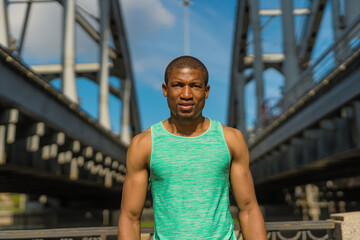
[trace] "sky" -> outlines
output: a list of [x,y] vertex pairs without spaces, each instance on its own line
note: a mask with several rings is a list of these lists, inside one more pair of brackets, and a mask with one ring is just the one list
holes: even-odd
[[[161,92],[165,67],[173,59],[184,54],[184,7],[180,4],[181,0],[120,0],[132,64],[142,130],[146,129],[156,123],[169,117],[169,112],[166,101]],[[210,95],[204,110],[204,115],[226,124],[228,107],[233,40],[236,16],[237,0],[194,0],[190,8],[190,55],[197,57],[207,66],[209,73]],[[25,63],[29,65],[61,63],[62,7],[56,2],[34,4],[31,10],[29,24],[22,57]],[[81,103],[80,107],[86,111],[89,115],[97,119],[98,115],[98,86],[94,83],[80,77],[77,81],[78,95]],[[277,53],[282,52],[281,17],[274,17],[260,35],[264,41],[262,47],[264,53]],[[99,56],[97,46],[78,25],[76,31],[76,62],[97,62]],[[282,75],[275,70],[271,69],[264,71],[265,98],[277,100],[281,95],[281,89],[284,81]],[[18,40],[25,10],[25,4],[10,4],[9,11],[11,36]],[[246,123],[249,127],[254,123],[256,114],[255,103],[255,85],[253,80],[245,88]],[[121,112],[121,102],[111,95],[109,102],[111,125],[114,132],[120,132]],[[95,17],[99,16],[98,2],[94,0],[76,0],[78,4],[84,8]],[[325,29],[317,41],[318,49],[326,49],[331,43],[330,32]],[[260,0],[260,9],[280,8],[280,0]],[[295,17],[295,35],[300,37],[305,17]],[[309,0],[297,0],[293,3],[295,8],[308,7]],[[60,78],[50,82],[55,88],[60,89],[61,85]],[[250,31],[248,53],[253,52],[251,32]],[[116,86],[120,86],[120,80],[111,77],[110,82]],[[331,8],[327,6],[325,22],[329,20]],[[270,19],[262,16],[261,21],[262,25]],[[94,19],[89,18],[96,28],[97,24]],[[316,54],[320,54],[323,50],[319,50]]]
[[[157,0],[122,0],[125,22],[128,32],[129,42],[136,82],[143,129],[147,128],[151,125],[169,117],[169,112],[166,101],[161,92],[161,85],[164,80],[164,72],[167,65],[171,60],[184,54],[184,8],[178,0],[161,1]],[[231,56],[236,6],[236,0],[222,1],[215,0],[201,1],[195,1],[190,7],[189,19],[190,23],[190,54],[200,59],[207,67],[209,72],[210,96],[206,103],[204,115],[222,122],[226,124],[226,105],[228,100],[229,76],[231,65]],[[138,16],[146,16],[139,19]]]

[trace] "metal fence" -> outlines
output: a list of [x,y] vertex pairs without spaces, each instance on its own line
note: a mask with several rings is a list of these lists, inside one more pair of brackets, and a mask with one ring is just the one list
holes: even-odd
[[[28,230],[14,230],[0,231],[0,239],[15,240],[21,239],[44,240],[48,239],[71,240],[108,240],[117,239],[117,227],[94,227],[50,229]],[[270,222],[266,223],[266,227],[269,240],[308,240],[325,240],[336,239],[333,238],[335,227],[335,220],[324,220],[322,221],[303,221],[281,222]],[[152,227],[143,227],[141,230],[141,239],[152,239],[153,229]],[[238,239],[243,239],[240,230],[236,228],[235,232]]]

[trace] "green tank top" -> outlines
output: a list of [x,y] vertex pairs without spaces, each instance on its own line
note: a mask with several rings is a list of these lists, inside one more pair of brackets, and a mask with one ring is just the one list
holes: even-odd
[[152,146],[150,162],[150,181],[153,200],[154,216],[155,220],[154,239],[168,240],[195,239],[207,239],[236,240],[233,228],[233,221],[230,213],[229,194],[229,174],[231,157],[224,137],[222,125],[216,121],[210,120],[210,126],[203,134],[193,137],[186,137],[175,135],[167,131],[161,121],[151,127],[151,134]]

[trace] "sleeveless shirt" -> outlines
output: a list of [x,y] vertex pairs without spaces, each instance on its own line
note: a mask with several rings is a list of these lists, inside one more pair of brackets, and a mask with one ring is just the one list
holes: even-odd
[[233,221],[230,213],[229,190],[230,153],[224,137],[223,128],[219,122],[210,119],[210,127],[200,135],[192,137],[187,137],[175,135],[167,131],[161,121],[151,127],[151,135],[150,180],[153,202],[155,226],[153,239],[170,240],[193,239],[203,239],[236,240],[233,228]]

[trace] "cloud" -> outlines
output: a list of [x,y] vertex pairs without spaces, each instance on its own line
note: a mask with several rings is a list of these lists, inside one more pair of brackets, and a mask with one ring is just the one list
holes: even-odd
[[[61,45],[60,46],[61,28],[62,30],[61,19],[62,14],[61,8],[58,3],[49,3],[45,4],[33,4],[31,8],[26,34],[23,47],[23,55],[26,60],[31,58],[33,62],[40,63],[46,61],[50,61],[52,62],[59,58]],[[23,17],[25,13],[25,4],[14,4],[9,6],[9,23],[11,36],[18,40],[20,36],[20,32],[23,24]]]
[[144,83],[149,86],[154,90],[161,93],[161,86],[164,80],[163,79],[165,68],[169,62],[169,57],[158,54],[152,54],[152,55],[140,58],[133,62],[133,66],[136,77],[136,81],[140,84]]
[[123,13],[129,34],[133,36],[143,36],[149,33],[154,33],[163,27],[170,28],[174,25],[175,21],[174,15],[170,12],[163,6],[159,0],[121,0],[122,5]]
[[[58,3],[54,2],[52,3],[37,3],[32,5],[29,17],[23,49],[23,59],[30,64],[34,64],[61,63],[61,45],[63,34],[63,6]],[[87,61],[97,61],[98,51],[99,51],[94,41],[76,24],[76,47],[77,59],[87,59]],[[19,40],[24,17],[26,4],[12,4],[9,8],[9,21],[11,36],[18,40]],[[85,9],[95,16],[98,14],[96,1],[81,1],[86,4],[81,4]]]

